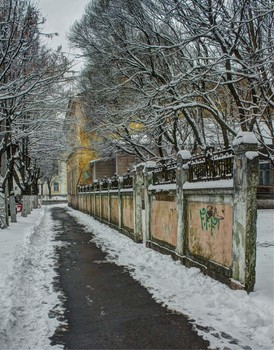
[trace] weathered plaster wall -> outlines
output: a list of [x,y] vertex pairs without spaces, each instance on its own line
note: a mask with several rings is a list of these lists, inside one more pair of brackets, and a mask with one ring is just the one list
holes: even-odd
[[176,195],[172,195],[167,192],[162,192],[153,194],[151,204],[151,236],[156,239],[167,243],[175,247],[177,240],[177,216]]
[[192,196],[188,199],[187,210],[188,218],[187,216],[188,226],[187,234],[188,248],[191,254],[199,256],[227,267],[231,267],[232,261],[232,198],[227,198],[226,201],[222,201],[217,197],[212,198],[212,196]]
[[106,193],[107,194],[102,194],[101,200],[102,210],[101,216],[102,220],[108,221],[108,194]]
[[100,194],[98,193],[96,194],[95,195],[95,216],[100,217],[101,207]]
[[111,194],[110,205],[111,209],[110,222],[115,225],[118,226],[119,224],[119,216],[118,199],[118,195]]
[[[213,180],[209,177],[208,181],[188,181],[189,163],[190,159],[189,152],[179,152],[176,173],[176,183],[172,182],[167,183],[159,181],[154,181],[153,173],[142,165],[136,167],[132,188],[123,185],[123,178],[118,180],[118,188],[109,186],[108,191],[96,188],[94,193],[95,199],[95,217],[102,218],[138,242],[145,236],[147,246],[173,255],[180,259],[187,266],[195,266],[208,275],[230,285],[233,288],[243,288],[249,291],[253,290],[255,282],[256,250],[256,194],[258,179],[258,159],[257,144],[250,133],[241,133],[234,144],[233,163],[233,178]],[[86,207],[83,201],[86,194],[82,192],[78,196],[79,209],[84,211]],[[145,209],[145,232],[142,236],[142,209]],[[106,215],[108,206],[110,207],[110,215]],[[243,142],[249,140],[249,145]],[[159,180],[159,170],[157,174]]]
[[129,230],[129,231],[133,231],[134,229],[134,220],[133,201],[133,197],[132,193],[130,194],[123,194],[122,197],[121,202],[122,200],[122,227]]

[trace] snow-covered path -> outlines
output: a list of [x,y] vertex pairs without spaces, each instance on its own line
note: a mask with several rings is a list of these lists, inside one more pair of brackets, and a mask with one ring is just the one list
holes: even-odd
[[[152,296],[160,303],[166,305],[171,309],[187,314],[201,335],[210,341],[212,348],[268,350],[273,349],[273,264],[274,254],[273,221],[274,210],[258,211],[257,281],[254,292],[248,295],[243,291],[232,291],[227,287],[201,274],[198,269],[188,269],[168,256],[162,255],[130,240],[116,231],[95,221],[88,215],[69,209],[71,214],[90,231],[94,233],[93,241],[108,253],[108,259],[127,268],[132,276],[148,289]],[[54,241],[54,231],[58,230],[58,226],[54,227],[50,212],[46,206],[33,212],[28,218],[18,217],[18,223],[12,224],[8,229],[0,231],[0,349],[51,349],[49,338],[61,323],[55,316],[62,313],[61,296],[53,289],[53,281],[56,274],[54,270],[54,249],[58,242]]]
[[56,274],[54,271],[54,248],[52,224],[50,213],[44,208],[32,213],[29,218],[22,218],[18,216],[18,223],[10,225],[13,227],[0,232],[1,238],[1,246],[0,297],[0,307],[1,311],[0,326],[0,349],[45,349],[50,348],[50,342],[49,338],[54,332],[59,323],[55,317],[51,317],[52,313],[62,312],[58,295],[53,289],[53,279]]

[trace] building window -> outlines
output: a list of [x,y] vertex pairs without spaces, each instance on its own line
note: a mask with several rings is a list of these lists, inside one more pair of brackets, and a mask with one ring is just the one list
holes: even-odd
[[58,182],[54,182],[53,185],[53,191],[55,192],[59,192],[59,183]]
[[262,186],[270,186],[271,184],[271,178],[270,174],[271,170],[270,162],[262,162],[264,163],[260,163],[260,168],[259,185]]

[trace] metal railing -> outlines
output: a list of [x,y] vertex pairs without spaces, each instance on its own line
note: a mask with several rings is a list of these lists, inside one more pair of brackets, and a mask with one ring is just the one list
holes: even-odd
[[202,155],[192,157],[191,161],[188,163],[189,167],[189,182],[208,181],[215,181],[225,179],[229,179],[233,178],[233,164],[234,154],[232,149],[227,149],[220,151],[214,152],[208,151]]
[[172,159],[167,161],[159,166],[153,170],[152,175],[153,173],[153,185],[164,184],[172,183],[176,183],[176,173],[177,163],[176,161]]
[[[204,154],[194,156],[186,163],[188,167],[188,182],[210,181],[214,181],[233,178],[233,165],[234,153],[231,148],[220,151],[214,151],[213,148],[209,147]],[[78,192],[84,192],[106,190],[110,189],[113,190],[118,190],[119,185],[119,181],[121,181],[121,188],[133,188],[133,180],[134,174],[128,170],[126,174],[121,178],[116,174],[110,178],[96,179],[92,184],[84,186],[78,186]],[[176,170],[178,165],[175,159],[170,159],[166,160],[163,160],[161,164],[152,171],[152,181],[153,185],[176,183]]]

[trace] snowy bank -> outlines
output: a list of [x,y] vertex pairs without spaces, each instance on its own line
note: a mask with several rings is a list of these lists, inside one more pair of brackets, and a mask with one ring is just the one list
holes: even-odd
[[[253,293],[248,294],[244,291],[235,291],[203,274],[196,268],[187,268],[175,261],[169,256],[163,255],[134,242],[113,229],[96,221],[86,214],[70,209],[70,213],[77,218],[80,223],[85,225],[87,230],[92,232],[95,236],[92,240],[108,254],[107,259],[128,269],[131,276],[147,288],[155,300],[171,309],[182,313],[188,316],[200,335],[209,341],[212,348],[268,350],[273,349],[273,321],[274,317],[273,306],[273,218],[274,210],[258,211],[257,282]],[[265,247],[266,242],[271,243]]]
[[[62,313],[62,307],[58,298],[58,294],[53,290],[53,279],[56,275],[54,268],[54,248],[57,243],[53,241],[53,227],[51,216],[46,207],[34,210],[26,219],[17,214],[18,223],[11,223],[9,227],[0,231],[0,308],[1,312],[0,325],[0,349],[47,349],[51,347],[49,337],[53,335],[57,327],[61,323],[54,317],[49,317],[52,311]],[[55,346],[56,349],[63,348],[59,346]]]

